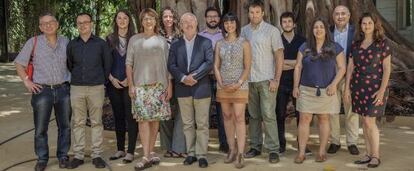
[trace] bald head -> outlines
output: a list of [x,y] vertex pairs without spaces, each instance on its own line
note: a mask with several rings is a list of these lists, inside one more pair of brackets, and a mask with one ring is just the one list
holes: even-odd
[[197,32],[197,23],[198,25],[197,19],[195,15],[191,13],[186,13],[182,15],[180,19],[180,24],[181,28],[183,31],[184,35],[188,38],[192,38]]
[[197,24],[197,17],[192,13],[189,12],[185,13],[181,16],[180,21],[181,22],[190,20],[194,20]]
[[351,16],[349,8],[343,5],[339,5],[334,9],[333,14],[333,19],[337,28],[345,28],[346,26],[349,22],[350,16]]

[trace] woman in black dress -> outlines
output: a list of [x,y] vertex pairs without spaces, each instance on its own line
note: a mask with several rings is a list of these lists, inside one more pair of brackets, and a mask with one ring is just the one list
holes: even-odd
[[369,168],[378,167],[380,163],[379,154],[379,131],[376,122],[376,117],[384,114],[386,103],[388,96],[388,90],[387,88],[391,71],[391,51],[387,41],[384,36],[384,32],[379,19],[370,13],[364,13],[359,21],[359,25],[356,37],[356,40],[353,45],[348,66],[348,71],[346,77],[346,87],[345,98],[348,102],[352,101],[352,111],[359,114],[363,117],[363,128],[366,147],[366,155],[353,163],[357,164],[368,164]]

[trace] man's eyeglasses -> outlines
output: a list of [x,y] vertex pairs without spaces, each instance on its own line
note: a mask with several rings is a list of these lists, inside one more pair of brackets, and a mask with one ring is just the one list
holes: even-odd
[[90,24],[92,22],[90,21],[86,21],[82,22],[77,22],[76,24],[79,26],[87,24]]
[[57,21],[50,21],[48,22],[43,22],[39,24],[41,27],[51,26],[56,24]]

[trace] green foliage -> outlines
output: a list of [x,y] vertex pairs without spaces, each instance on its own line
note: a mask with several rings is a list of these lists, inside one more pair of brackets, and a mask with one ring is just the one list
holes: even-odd
[[21,16],[23,16],[23,1],[11,1],[9,2],[9,6],[8,33],[9,51],[14,52],[19,49],[21,44],[23,44],[26,38],[25,39],[24,21]]
[[[118,9],[128,9],[128,5],[127,0],[8,0],[10,5],[8,11],[9,14],[8,19],[8,30],[9,50],[11,52],[18,52],[28,38],[34,35],[38,30],[38,17],[40,13],[47,10],[55,13],[60,25],[60,34],[61,34],[71,39],[77,36],[78,34],[76,26],[76,16],[83,11],[91,14],[95,23],[99,23],[99,35],[103,37],[109,34],[112,30],[112,21],[115,14]],[[96,7],[100,4],[100,8]],[[99,13],[99,17],[95,16]],[[97,9],[101,9],[98,12]],[[95,20],[99,18],[99,21]]]
[[60,27],[60,32],[61,34],[66,36],[71,39],[77,36],[78,35],[76,25],[76,16],[80,13],[90,13],[93,17],[94,15],[94,8],[93,8],[95,0],[61,0],[58,4],[58,9],[56,14],[59,21]]

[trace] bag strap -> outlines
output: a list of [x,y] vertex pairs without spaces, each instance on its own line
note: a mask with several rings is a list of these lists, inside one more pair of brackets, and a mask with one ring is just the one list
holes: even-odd
[[34,45],[31,52],[30,61],[32,61],[34,57],[35,53],[35,49],[37,45],[37,35],[35,35],[34,40]]

